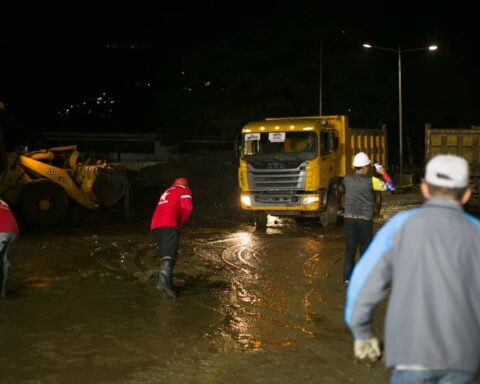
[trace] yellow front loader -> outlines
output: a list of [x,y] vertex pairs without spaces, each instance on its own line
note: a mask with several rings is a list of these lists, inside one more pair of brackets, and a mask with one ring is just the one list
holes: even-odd
[[66,220],[72,203],[77,203],[89,209],[97,209],[101,207],[111,207],[125,198],[128,203],[129,191],[129,184],[125,170],[121,165],[104,162],[98,162],[92,165],[78,163],[78,152],[75,146],[66,146],[32,151],[3,152],[0,156],[0,197],[16,209],[31,224],[37,226],[51,226],[58,225]]

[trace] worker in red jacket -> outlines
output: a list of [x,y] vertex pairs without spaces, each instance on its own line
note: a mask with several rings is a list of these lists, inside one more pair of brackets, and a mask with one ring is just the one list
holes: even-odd
[[160,263],[160,272],[157,289],[163,291],[170,297],[178,297],[178,292],[172,281],[172,271],[175,265],[177,257],[179,240],[179,226],[188,220],[193,206],[192,201],[192,193],[185,178],[177,178],[171,187],[164,191],[161,195],[156,208],[152,216],[150,228],[153,234],[161,256]]
[[19,230],[17,222],[7,203],[0,199],[0,289],[1,289],[0,293],[2,298],[6,297],[7,292],[6,288],[9,268],[11,264],[8,258],[9,253],[18,236]]

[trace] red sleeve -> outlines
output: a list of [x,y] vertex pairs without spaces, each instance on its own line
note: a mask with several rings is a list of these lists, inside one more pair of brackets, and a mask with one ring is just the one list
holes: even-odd
[[383,180],[387,183],[391,183],[392,181],[390,176],[385,172],[382,176]]
[[181,210],[181,224],[185,223],[189,218],[193,207],[191,190],[187,187],[184,192],[181,196],[180,202]]

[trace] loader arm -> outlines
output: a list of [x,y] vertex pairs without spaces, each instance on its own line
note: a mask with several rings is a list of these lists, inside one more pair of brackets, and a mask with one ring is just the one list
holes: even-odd
[[27,156],[21,155],[19,158],[21,164],[25,169],[33,172],[50,180],[64,189],[67,195],[75,201],[88,208],[95,209],[99,207],[99,205],[92,196],[86,195],[76,184],[67,170],[39,161]]

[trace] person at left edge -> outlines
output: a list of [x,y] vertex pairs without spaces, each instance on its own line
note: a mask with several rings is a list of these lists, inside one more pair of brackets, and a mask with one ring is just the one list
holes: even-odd
[[178,296],[178,289],[173,285],[172,276],[172,272],[177,260],[179,241],[179,226],[188,221],[193,207],[192,200],[192,194],[186,178],[177,178],[171,187],[170,187],[162,193],[152,217],[150,228],[152,232],[160,253],[160,271],[157,289],[165,292],[168,296],[173,298]]
[[11,265],[8,257],[11,249],[17,238],[19,233],[19,228],[16,220],[7,203],[0,199],[0,257],[1,265],[0,274],[0,283],[1,297],[5,298],[7,294],[7,286],[8,272]]

